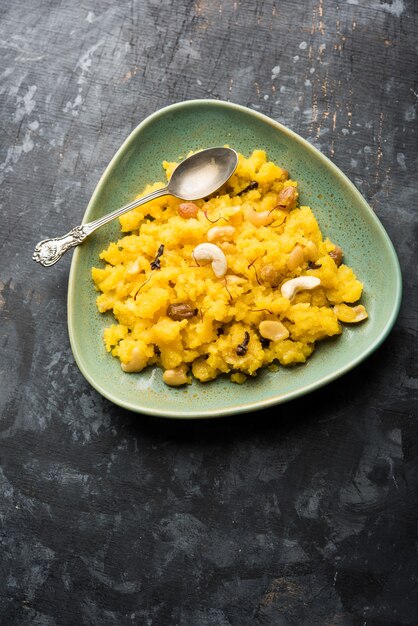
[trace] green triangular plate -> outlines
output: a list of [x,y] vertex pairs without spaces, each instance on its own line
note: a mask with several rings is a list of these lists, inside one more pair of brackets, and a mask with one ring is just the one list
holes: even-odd
[[183,388],[170,388],[163,384],[159,368],[149,368],[138,374],[124,374],[118,361],[105,351],[101,334],[112,318],[98,313],[95,302],[97,294],[91,279],[91,267],[98,264],[99,253],[112,241],[120,237],[118,220],[102,228],[75,250],[70,273],[68,296],[68,329],[74,357],[82,373],[97,391],[116,404],[136,412],[176,418],[195,418],[224,415],[257,410],[287,401],[312,391],[332,381],[357,365],[373,352],[387,336],[395,321],[401,301],[401,277],[398,260],[390,239],[373,211],[347,177],[328,159],[301,137],[268,117],[244,107],[226,102],[210,100],[192,100],[171,105],[151,115],[134,130],[115,155],[100,180],[84,215],[85,223],[113,210],[133,199],[147,183],[162,179],[163,173],[161,163],[164,159],[177,160],[192,150],[226,144],[247,156],[256,148],[267,150],[268,158],[289,169],[292,178],[299,182],[300,202],[311,206],[324,233],[343,248],[346,261],[364,284],[363,302],[369,313],[368,322],[351,328],[346,326],[338,339],[318,344],[313,356],[304,365],[288,368],[281,367],[276,373],[266,371],[242,385],[237,385],[224,378],[204,384],[196,382]]

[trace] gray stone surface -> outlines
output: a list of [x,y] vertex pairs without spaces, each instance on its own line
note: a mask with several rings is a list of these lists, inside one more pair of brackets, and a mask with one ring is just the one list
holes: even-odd
[[[283,1],[263,0],[133,0],[129,3],[106,0],[29,0],[25,2],[3,0],[0,7],[0,235],[1,239],[0,556],[0,621],[1,625],[127,624],[197,626],[389,625],[418,624],[417,491],[418,484],[417,373],[416,171],[417,167],[416,115],[418,99],[416,17],[412,0]],[[48,271],[31,262],[32,247],[44,236],[63,233],[78,222],[103,170],[127,134],[150,113],[169,103],[193,98],[219,98],[241,103],[281,121],[316,145],[352,179],[382,220],[399,254],[404,278],[404,300],[396,326],[385,344],[355,371],[308,397],[260,413],[210,422],[179,423],[131,414],[107,402],[87,384],[73,361],[66,330],[66,294],[70,254]]]

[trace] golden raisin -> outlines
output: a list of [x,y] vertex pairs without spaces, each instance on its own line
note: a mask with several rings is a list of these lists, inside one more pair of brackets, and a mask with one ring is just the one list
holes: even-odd
[[169,304],[167,311],[167,316],[171,318],[172,320],[176,321],[180,321],[184,319],[188,319],[194,317],[197,313],[197,309],[195,309],[188,304],[184,303],[177,304]]
[[329,255],[334,261],[338,268],[342,263],[343,257],[343,252],[342,250],[339,246],[335,246],[334,250],[332,250],[329,254]]
[[277,269],[273,264],[265,264],[260,270],[259,274],[260,280],[263,284],[267,284],[273,287],[277,287],[281,281],[282,277],[280,273]]
[[180,217],[187,219],[196,217],[198,213],[198,207],[195,203],[191,202],[186,202],[181,204],[180,204],[178,208],[178,213]]
[[282,189],[278,194],[277,199],[277,205],[281,208],[288,209],[292,209],[296,206],[297,194],[295,187],[291,186],[287,186]]

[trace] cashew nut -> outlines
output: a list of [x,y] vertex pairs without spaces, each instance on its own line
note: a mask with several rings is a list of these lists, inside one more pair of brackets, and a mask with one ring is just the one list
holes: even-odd
[[212,261],[211,265],[214,273],[217,278],[223,277],[227,271],[227,261],[224,253],[217,245],[210,243],[202,243],[195,247],[193,251],[193,256],[196,261]]
[[224,276],[226,280],[228,284],[229,285],[242,285],[243,283],[247,282],[247,279],[243,277],[232,274]]
[[163,379],[164,383],[170,386],[180,386],[190,382],[189,378],[187,376],[187,365],[184,363],[179,366],[175,368],[171,369],[165,370],[163,374]]
[[290,271],[292,271],[304,263],[305,259],[302,247],[298,243],[292,250],[289,257],[287,261],[287,266]]
[[321,284],[321,282],[319,278],[312,276],[300,276],[287,281],[281,286],[281,292],[284,297],[290,300],[293,298],[296,293],[302,290],[310,290],[315,288]]
[[133,275],[139,272],[140,268],[139,261],[138,257],[137,259],[130,263],[129,264],[126,269],[126,273],[129,275]]
[[230,217],[234,216],[235,215],[241,211],[241,205],[234,205],[236,206],[232,206],[226,209],[226,214]]
[[303,250],[304,256],[306,261],[310,261],[315,262],[318,258],[318,249],[316,245],[313,241],[308,241]]
[[124,372],[138,372],[142,370],[147,364],[148,359],[140,350],[136,345],[132,351],[130,360],[126,363],[121,362],[121,367]]
[[247,207],[244,212],[245,218],[247,220],[255,226],[259,227],[260,226],[264,226],[269,224],[273,221],[274,217],[270,211],[263,211],[259,212],[250,207]]
[[229,239],[233,236],[235,232],[235,228],[232,226],[216,226],[209,229],[207,233],[207,238],[209,242],[214,241],[218,239]]
[[357,323],[364,320],[368,318],[367,311],[363,305],[359,305],[352,307],[342,303],[334,306],[333,309],[339,321],[346,323]]
[[259,325],[259,332],[262,337],[269,340],[274,341],[281,341],[289,337],[289,332],[285,326],[279,321],[269,320],[263,320]]

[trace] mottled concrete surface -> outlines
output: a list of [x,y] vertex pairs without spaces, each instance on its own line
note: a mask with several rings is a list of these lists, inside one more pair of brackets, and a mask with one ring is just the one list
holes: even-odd
[[[279,626],[366,626],[418,624],[417,490],[418,486],[417,371],[416,173],[417,169],[416,113],[418,100],[416,18],[412,0],[310,0],[298,3],[288,0],[131,0],[130,4],[108,0],[3,0],[0,7],[1,352],[0,485],[0,624],[5,625],[84,625]],[[300,133],[335,161],[371,203],[394,243],[402,265],[405,293],[400,315],[388,340],[370,359],[345,377],[306,398],[261,413],[211,422],[178,423],[130,414],[107,402],[87,384],[73,361],[66,329],[66,294],[70,255],[48,271],[31,262],[32,247],[45,235],[63,233],[78,222],[100,175],[125,136],[149,113],[178,100],[207,97],[231,100],[264,112]]]

